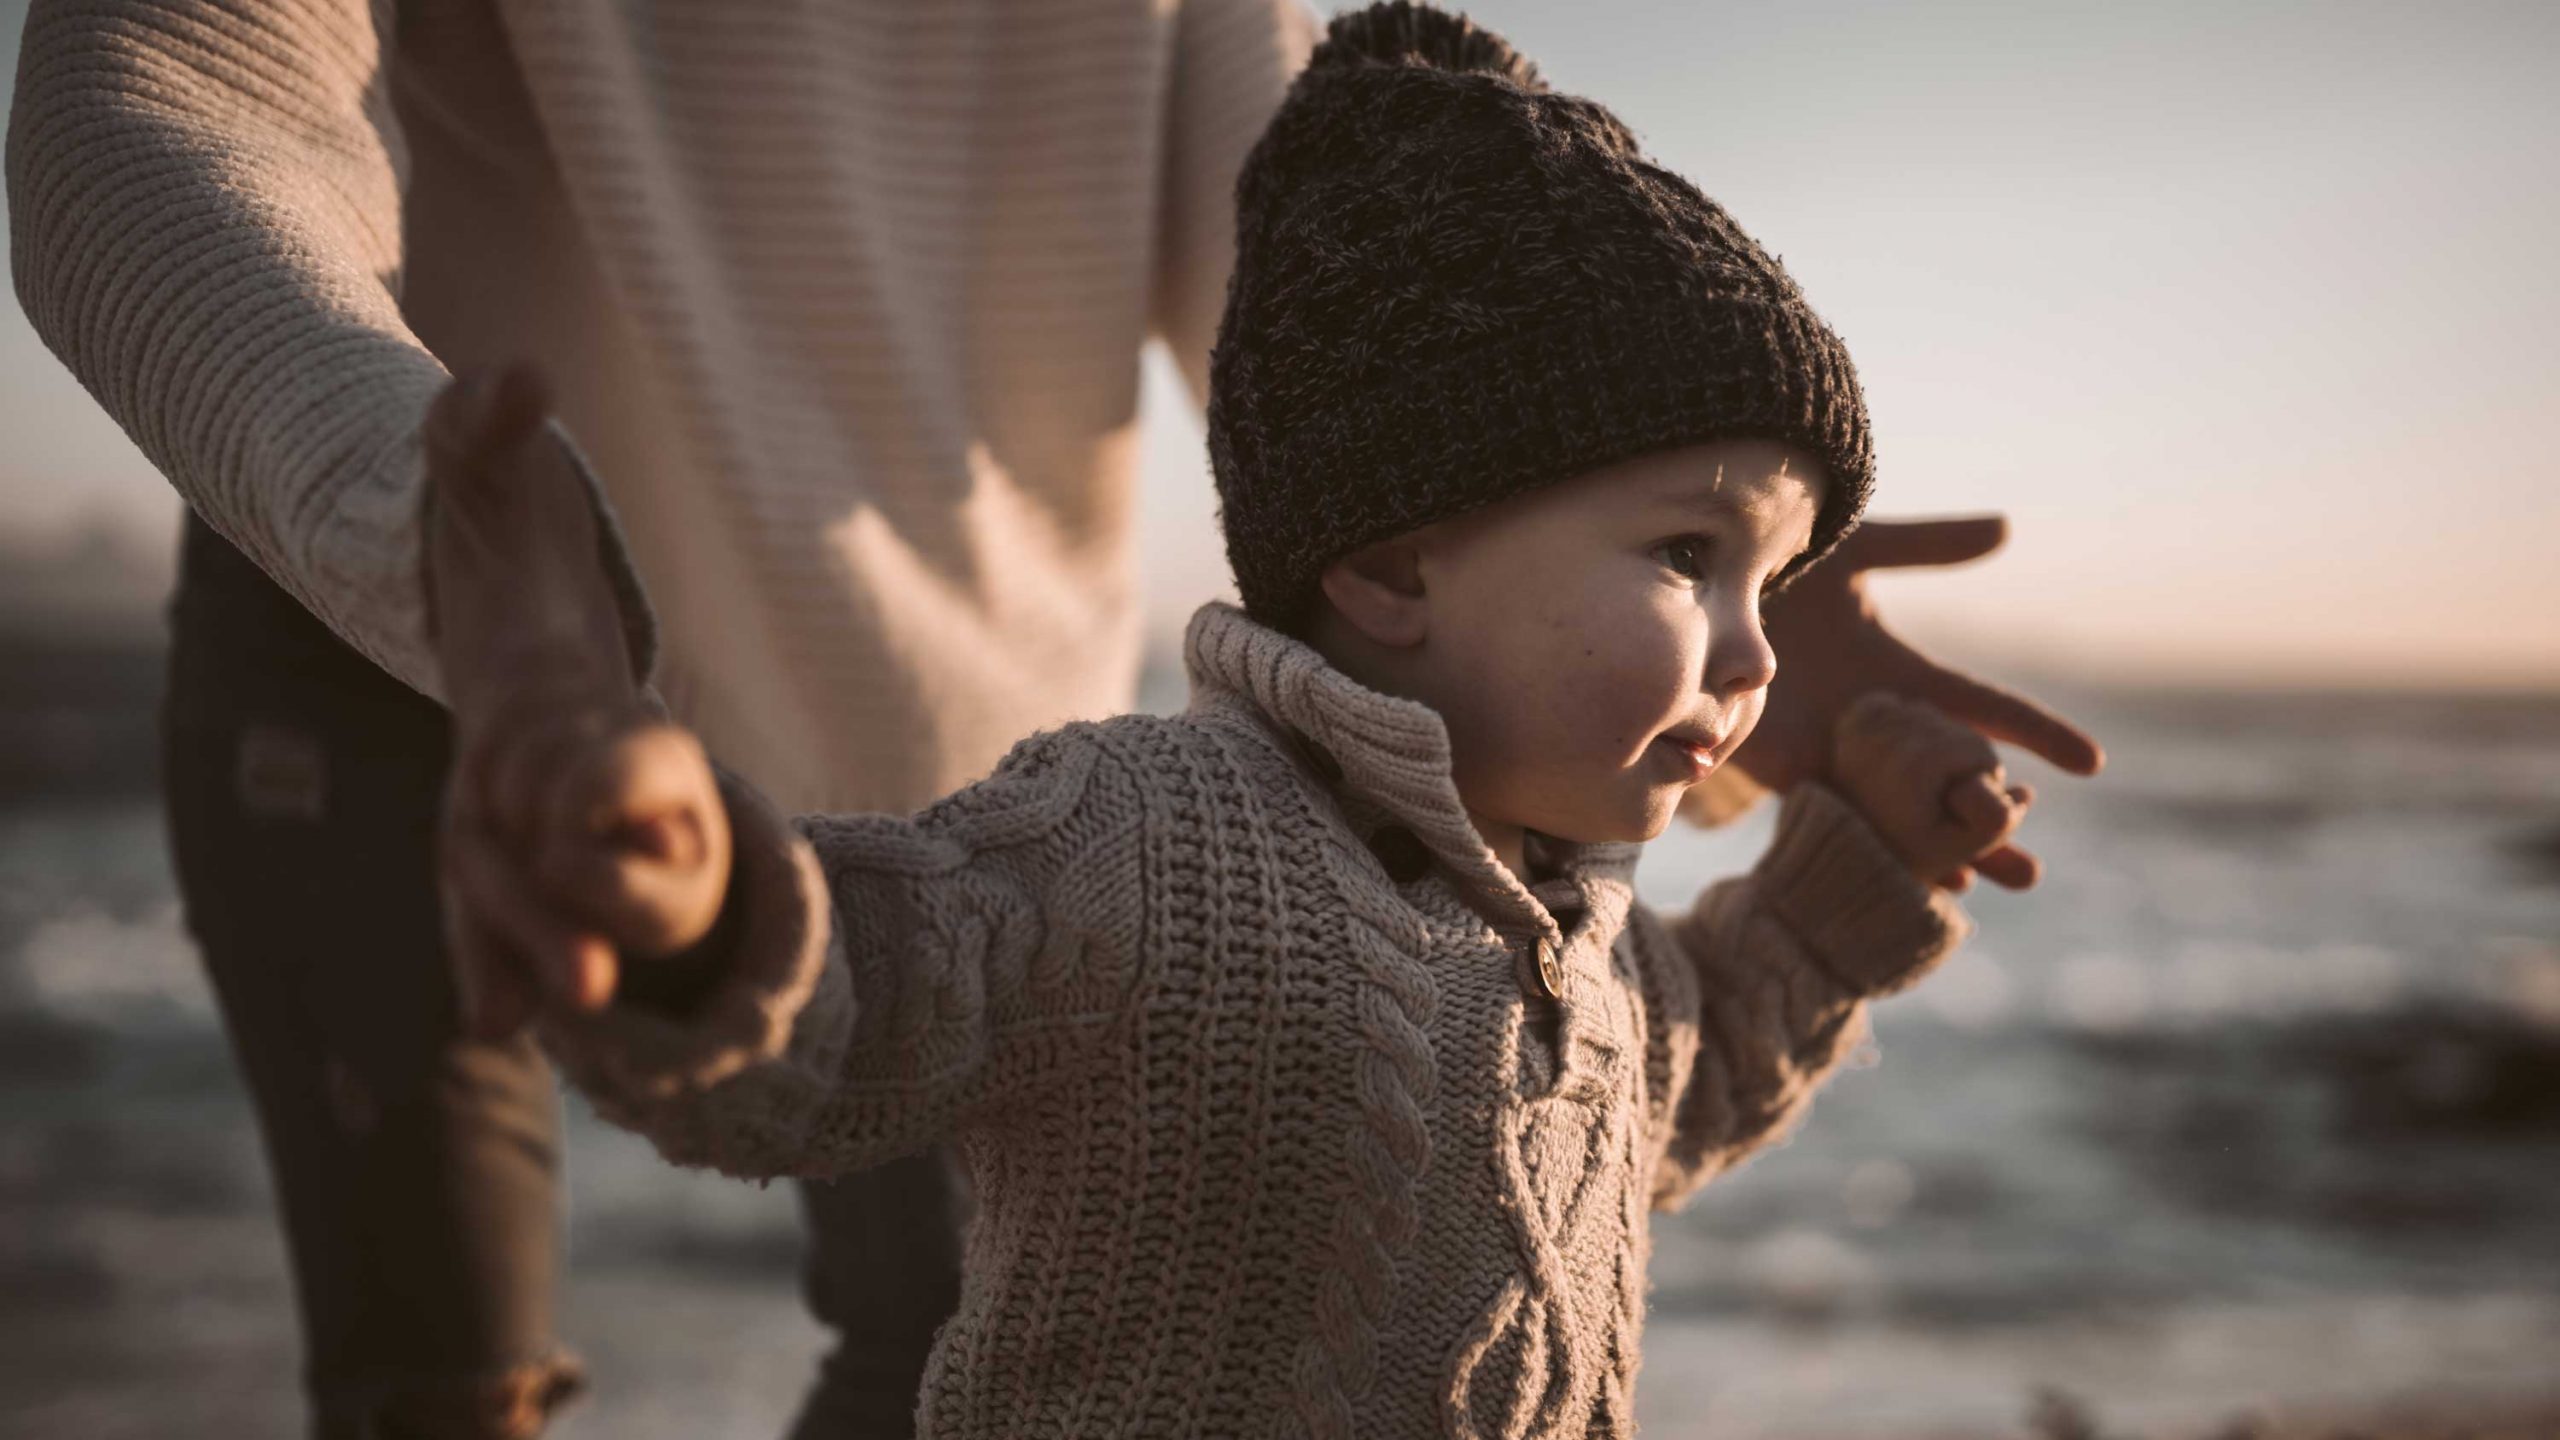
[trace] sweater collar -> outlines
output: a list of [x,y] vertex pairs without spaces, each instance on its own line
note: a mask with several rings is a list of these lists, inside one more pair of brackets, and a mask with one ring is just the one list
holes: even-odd
[[1346,676],[1306,643],[1263,625],[1232,604],[1212,601],[1194,614],[1186,633],[1185,655],[1194,709],[1240,706],[1295,742],[1343,803],[1347,818],[1375,809],[1412,832],[1494,922],[1533,930],[1552,947],[1566,944],[1555,913],[1574,897],[1584,914],[1608,922],[1622,915],[1639,846],[1631,843],[1578,844],[1532,834],[1526,852],[1542,879],[1535,893],[1497,857],[1476,830],[1455,788],[1446,726],[1438,712],[1424,703],[1375,691]]

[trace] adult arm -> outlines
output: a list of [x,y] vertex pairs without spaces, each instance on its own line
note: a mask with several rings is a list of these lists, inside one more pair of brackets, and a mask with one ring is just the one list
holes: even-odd
[[[343,639],[409,686],[443,699],[420,587],[423,416],[447,374],[404,323],[398,306],[405,158],[384,69],[395,17],[390,0],[275,0],[252,7],[193,0],[35,0],[23,36],[6,156],[14,284],[34,328],[198,513]],[[555,426],[559,462],[577,471],[599,516],[599,556],[612,580],[636,674],[647,675],[653,641],[646,606],[591,477]]]
[[1657,1208],[1674,1208],[1706,1182],[1782,1139],[1801,1121],[1817,1091],[1867,1033],[1867,1002],[1912,986],[1944,960],[1969,932],[1969,923],[1948,894],[1918,880],[1852,805],[1824,785],[1809,782],[1789,792],[1770,848],[1751,873],[1710,886],[1686,915],[1670,922],[1640,910],[1631,934],[1649,1022],[1647,1076],[1658,1159],[1652,1197]]
[[1173,57],[1168,98],[1154,311],[1154,331],[1165,340],[1196,402],[1206,403],[1209,358],[1220,320],[1235,247],[1234,188],[1243,162],[1313,49],[1322,22],[1304,0],[1185,0],[1174,17]]

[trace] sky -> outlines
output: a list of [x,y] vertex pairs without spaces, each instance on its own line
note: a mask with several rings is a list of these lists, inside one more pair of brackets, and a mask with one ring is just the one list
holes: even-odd
[[[1499,0],[1470,10],[1534,57],[1556,87],[1601,98],[1631,124],[1657,159],[1699,183],[1785,264],[1855,356],[1873,416],[1880,466],[1873,516],[2006,512],[2015,538],[1996,559],[1963,570],[1891,576],[1878,587],[1887,616],[1927,644],[2098,681],[2560,688],[2560,282],[2549,258],[2560,251],[2560,6],[2531,3],[1755,3]],[[32,337],[15,306],[0,306],[0,535],[57,534],[105,519],[164,545],[177,511],[167,488]],[[1197,415],[1159,356],[1147,371],[1142,526],[1151,625],[1162,635],[1225,580]],[[23,0],[0,0],[1,58],[12,73]]]

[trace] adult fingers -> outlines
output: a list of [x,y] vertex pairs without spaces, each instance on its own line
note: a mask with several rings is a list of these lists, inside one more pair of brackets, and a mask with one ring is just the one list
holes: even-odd
[[430,619],[437,623],[486,621],[487,607],[456,606],[465,596],[437,595],[439,574],[505,574],[531,561],[533,537],[518,518],[525,505],[510,461],[532,442],[548,410],[548,391],[532,370],[518,366],[502,372],[481,371],[459,376],[435,398],[421,427],[421,442],[429,485],[430,555],[423,575],[430,595]]
[[1935,883],[1941,888],[1957,894],[1967,893],[1972,887],[1974,882],[1974,870],[1968,866],[1960,866],[1955,870],[1939,878]]
[[577,1010],[596,1010],[609,1002],[616,982],[615,954],[609,941],[555,914],[525,884],[516,861],[486,832],[448,839],[442,859],[443,870],[463,909],[503,947],[521,956],[538,992],[550,1001]]
[[2073,774],[2094,775],[2104,766],[2104,752],[2096,740],[2080,728],[2031,698],[1933,663],[1913,684],[1918,696],[1995,740],[2017,745]]
[[442,887],[445,944],[456,982],[462,1030],[467,1037],[494,1042],[510,1039],[531,1019],[534,1008],[532,990],[521,969],[521,963],[478,919],[447,883]]
[[1916,520],[1866,520],[1846,538],[1828,564],[1839,564],[1843,570],[1954,565],[1976,560],[1999,549],[2006,541],[2009,523],[2003,514]]
[[467,484],[489,478],[489,461],[502,451],[525,440],[550,412],[551,400],[547,385],[530,366],[513,365],[494,370],[481,370],[457,376],[431,403],[420,434],[431,474]]
[[584,782],[588,757],[630,722],[626,706],[601,700],[585,690],[525,689],[502,700],[497,712],[472,726],[481,758],[473,770],[479,803],[501,833],[519,844],[542,832]]
[[[639,859],[679,866],[699,865],[706,857],[707,839],[693,829],[658,822],[696,817],[699,808],[719,803],[709,761],[693,732],[634,711],[588,737],[562,765],[539,821],[545,834],[591,838],[627,849]],[[689,837],[695,842],[690,848],[680,843]]]
[[632,688],[617,601],[598,558],[600,543],[587,487],[567,449],[544,431],[551,401],[538,375],[526,366],[460,376],[438,398],[421,433],[429,471],[424,581],[449,700],[459,716],[484,711],[517,687],[574,680],[601,691],[618,693]]

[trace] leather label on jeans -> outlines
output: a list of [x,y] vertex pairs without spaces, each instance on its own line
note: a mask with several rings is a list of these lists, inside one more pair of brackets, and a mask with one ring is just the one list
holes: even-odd
[[326,752],[316,737],[300,730],[269,723],[252,723],[243,729],[237,758],[236,781],[243,813],[258,818],[318,821],[325,815],[327,784]]

